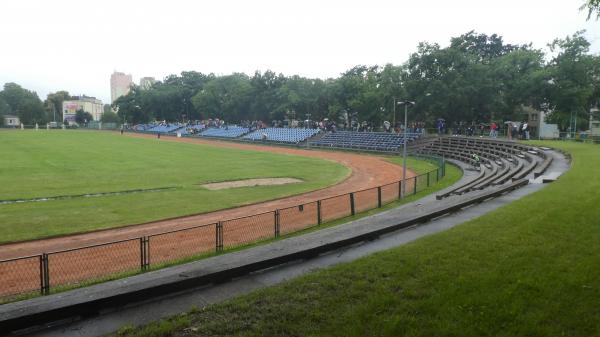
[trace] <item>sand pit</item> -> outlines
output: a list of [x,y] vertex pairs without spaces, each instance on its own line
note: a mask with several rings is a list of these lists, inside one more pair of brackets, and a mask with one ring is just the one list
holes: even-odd
[[299,183],[304,181],[294,178],[259,178],[257,179],[250,179],[212,183],[200,185],[200,186],[210,190],[218,190],[234,188],[242,187],[263,186],[281,185],[295,183]]

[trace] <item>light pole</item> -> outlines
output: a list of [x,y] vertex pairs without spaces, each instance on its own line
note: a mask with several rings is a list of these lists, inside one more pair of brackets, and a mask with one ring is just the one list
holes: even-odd
[[394,96],[393,101],[393,120],[392,127],[395,131],[396,125],[396,99]]
[[[400,105],[404,105],[405,109],[404,114],[404,124],[403,157],[403,178],[404,182],[402,185],[402,198],[404,198],[406,194],[406,186],[407,180],[406,176],[407,156],[407,110],[409,106],[414,106],[416,102],[406,100],[404,101],[400,101],[396,104]],[[396,103],[393,107],[395,108]],[[416,185],[416,179],[415,182]]]

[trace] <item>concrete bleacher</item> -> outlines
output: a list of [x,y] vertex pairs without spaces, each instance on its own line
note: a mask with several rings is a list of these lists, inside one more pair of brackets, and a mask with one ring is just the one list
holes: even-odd
[[[400,134],[377,132],[364,132],[342,131],[335,132],[329,132],[319,139],[309,142],[311,146],[335,148],[348,149],[355,149],[373,151],[397,151],[404,143],[404,135]],[[408,142],[412,141],[420,136],[416,134],[407,134],[407,138]]]
[[[439,200],[452,195],[459,195],[493,186],[502,185],[512,181],[523,179],[531,175],[535,177],[541,175],[552,161],[551,157],[546,155],[543,150],[515,142],[476,138],[462,137],[439,137],[419,144],[411,148],[411,152],[423,154],[444,156],[467,164],[474,170],[478,170],[479,174],[475,178],[460,185],[449,191],[437,196]],[[479,163],[475,160],[473,155],[477,155],[480,159]]]
[[309,129],[287,128],[263,128],[255,131],[249,134],[244,136],[243,139],[247,140],[258,141],[265,141],[287,143],[297,144],[310,138],[316,135],[320,131],[317,129]]
[[202,137],[231,138],[237,138],[249,132],[248,128],[237,126],[227,126],[229,127],[215,128],[208,128],[199,134]]

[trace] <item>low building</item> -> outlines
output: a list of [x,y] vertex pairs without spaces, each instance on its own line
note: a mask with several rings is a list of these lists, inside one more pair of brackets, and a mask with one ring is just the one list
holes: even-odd
[[12,127],[16,127],[20,126],[21,123],[19,117],[12,115],[5,115],[4,118],[4,126]]
[[527,120],[531,138],[541,138],[552,139],[559,138],[559,132],[558,125],[554,124],[545,123],[546,117],[549,113],[549,111],[539,110],[534,109],[530,107],[524,107],[524,112],[527,116],[526,120]]
[[596,107],[595,107],[591,109],[590,110],[589,131],[591,136],[598,137],[600,136],[600,110]]
[[82,96],[76,96],[72,98],[74,99],[64,101],[62,111],[63,109],[63,121],[67,121],[70,123],[75,122],[75,115],[78,110],[82,110],[91,114],[94,121],[100,121],[103,113],[103,105],[102,101],[94,97]]

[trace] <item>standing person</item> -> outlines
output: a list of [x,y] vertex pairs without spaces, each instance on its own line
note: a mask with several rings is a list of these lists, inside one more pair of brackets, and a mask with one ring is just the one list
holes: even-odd
[[495,138],[497,138],[497,129],[498,127],[496,123],[494,122],[492,122],[490,126],[490,137]]
[[529,140],[529,135],[528,124],[525,120],[522,124],[522,128],[523,138],[527,140]]

